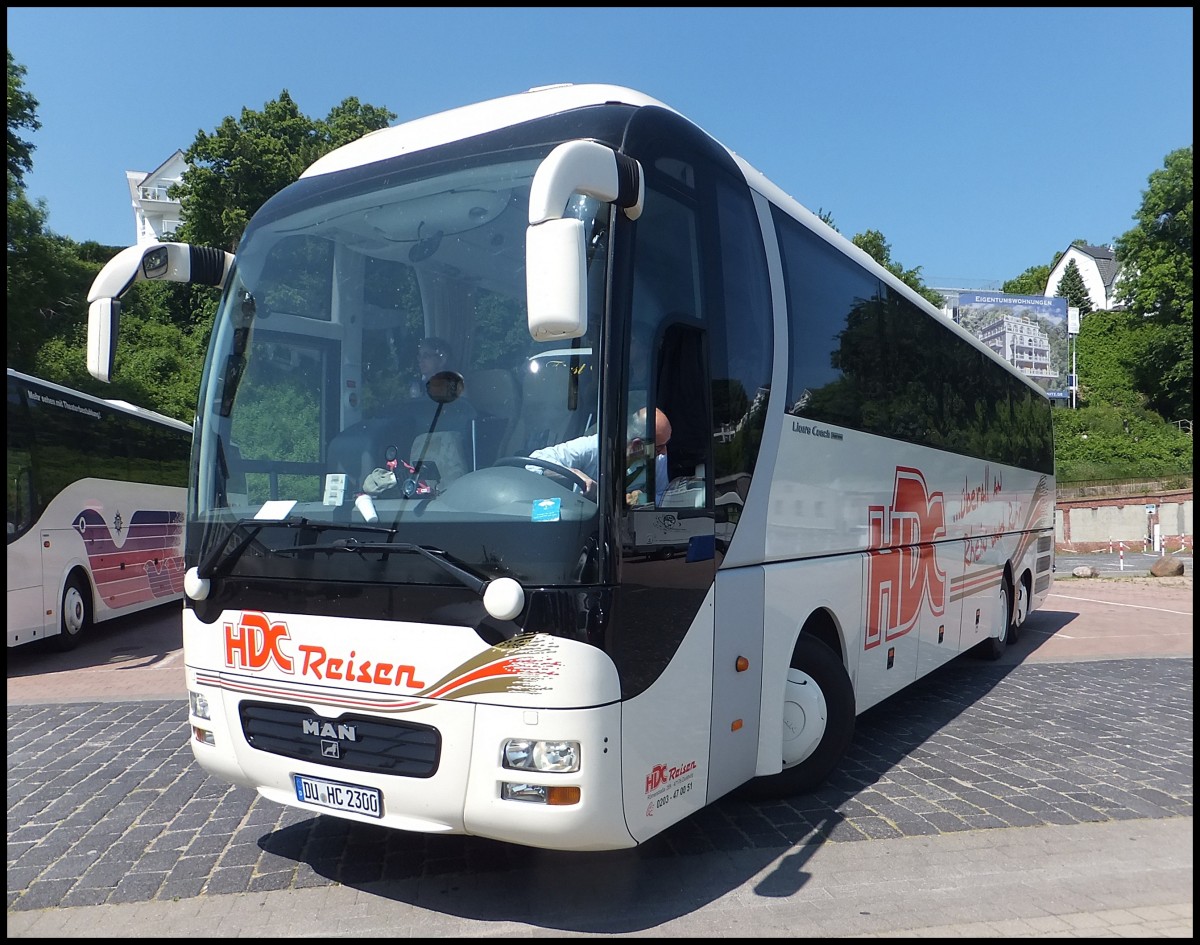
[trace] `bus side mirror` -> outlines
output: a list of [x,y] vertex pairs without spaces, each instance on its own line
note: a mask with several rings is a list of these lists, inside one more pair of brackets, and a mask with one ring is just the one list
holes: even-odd
[[88,316],[87,351],[87,368],[90,375],[102,382],[109,382],[112,374],[119,324],[120,301],[113,298],[103,297],[95,300],[89,305]]
[[575,338],[584,335],[587,329],[587,285],[584,223],[572,217],[544,221],[527,227],[526,246],[527,313],[530,335],[537,341]]
[[573,194],[582,194],[622,208],[629,219],[638,219],[644,206],[644,177],[637,161],[592,140],[574,140],[557,145],[540,164],[530,185],[526,254],[527,310],[529,334],[538,341],[580,338],[587,331],[587,281],[586,238],[583,221],[563,214]]

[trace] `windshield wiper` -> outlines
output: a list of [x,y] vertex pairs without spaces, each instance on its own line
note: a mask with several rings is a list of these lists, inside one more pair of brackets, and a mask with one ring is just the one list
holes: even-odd
[[[266,520],[260,519],[240,519],[232,525],[224,540],[213,546],[200,562],[197,568],[198,577],[205,579],[218,576],[218,566],[221,574],[226,573],[242,555],[262,530],[267,527],[293,529],[301,528],[319,531],[339,530],[344,531],[354,530],[375,532],[392,535],[396,532],[392,526],[314,521],[302,517],[298,519]],[[222,556],[232,537],[243,527],[248,531],[227,555]]]
[[[269,549],[272,554],[283,555],[302,552],[322,552],[332,554],[338,552],[353,552],[360,553],[381,552],[385,554],[395,552],[418,554],[454,577],[471,590],[481,595],[491,581],[480,578],[450,558],[443,550],[408,542],[362,542],[354,537],[335,540],[328,544],[313,544],[274,549]],[[395,530],[381,529],[390,532]]]

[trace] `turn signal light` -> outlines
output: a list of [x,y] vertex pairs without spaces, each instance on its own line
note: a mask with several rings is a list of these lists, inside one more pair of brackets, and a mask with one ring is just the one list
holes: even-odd
[[547,788],[547,804],[551,806],[566,806],[578,804],[581,798],[581,789],[577,786],[554,786]]

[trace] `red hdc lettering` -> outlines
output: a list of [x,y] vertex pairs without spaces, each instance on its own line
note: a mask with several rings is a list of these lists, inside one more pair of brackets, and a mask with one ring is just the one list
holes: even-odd
[[273,660],[283,672],[291,674],[294,669],[293,659],[280,649],[280,642],[291,637],[285,622],[271,623],[265,614],[257,612],[242,613],[239,624],[224,624],[225,640],[225,662],[228,667],[262,670]]
[[649,793],[666,782],[668,777],[667,770],[667,766],[659,764],[654,766],[651,772],[646,778],[646,792]]
[[915,625],[926,600],[933,615],[941,615],[945,608],[946,574],[938,568],[932,542],[946,535],[944,498],[941,492],[930,495],[921,471],[897,466],[892,506],[888,509],[876,506],[868,508],[870,539],[867,583],[868,603],[865,648],[869,649],[908,633]]

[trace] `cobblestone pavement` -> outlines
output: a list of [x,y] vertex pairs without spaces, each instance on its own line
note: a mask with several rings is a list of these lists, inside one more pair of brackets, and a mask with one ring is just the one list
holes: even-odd
[[[691,854],[756,852],[1027,827],[1192,817],[1193,796],[1193,662],[1191,657],[1011,665],[990,664],[965,656],[938,670],[921,686],[893,697],[859,718],[849,756],[825,790],[786,802],[760,803],[725,798],[632,852],[638,859],[674,869]],[[223,894],[365,886],[468,874],[478,877],[526,868],[534,851],[482,839],[401,833],[281,807],[205,775],[194,763],[186,739],[186,708],[176,700],[8,706],[8,913],[50,908],[150,902],[168,903]],[[566,854],[579,861],[606,855]]]
[[187,746],[179,612],[172,609],[141,615],[86,640],[69,654],[10,650],[8,664],[8,937],[459,937],[679,936],[684,937],[1192,937],[1192,577],[1063,580],[997,663],[963,656],[859,718],[850,754],[824,791],[784,803],[756,804],[727,797],[636,849],[599,854],[555,853],[470,838],[397,833],[279,807],[203,774]]

